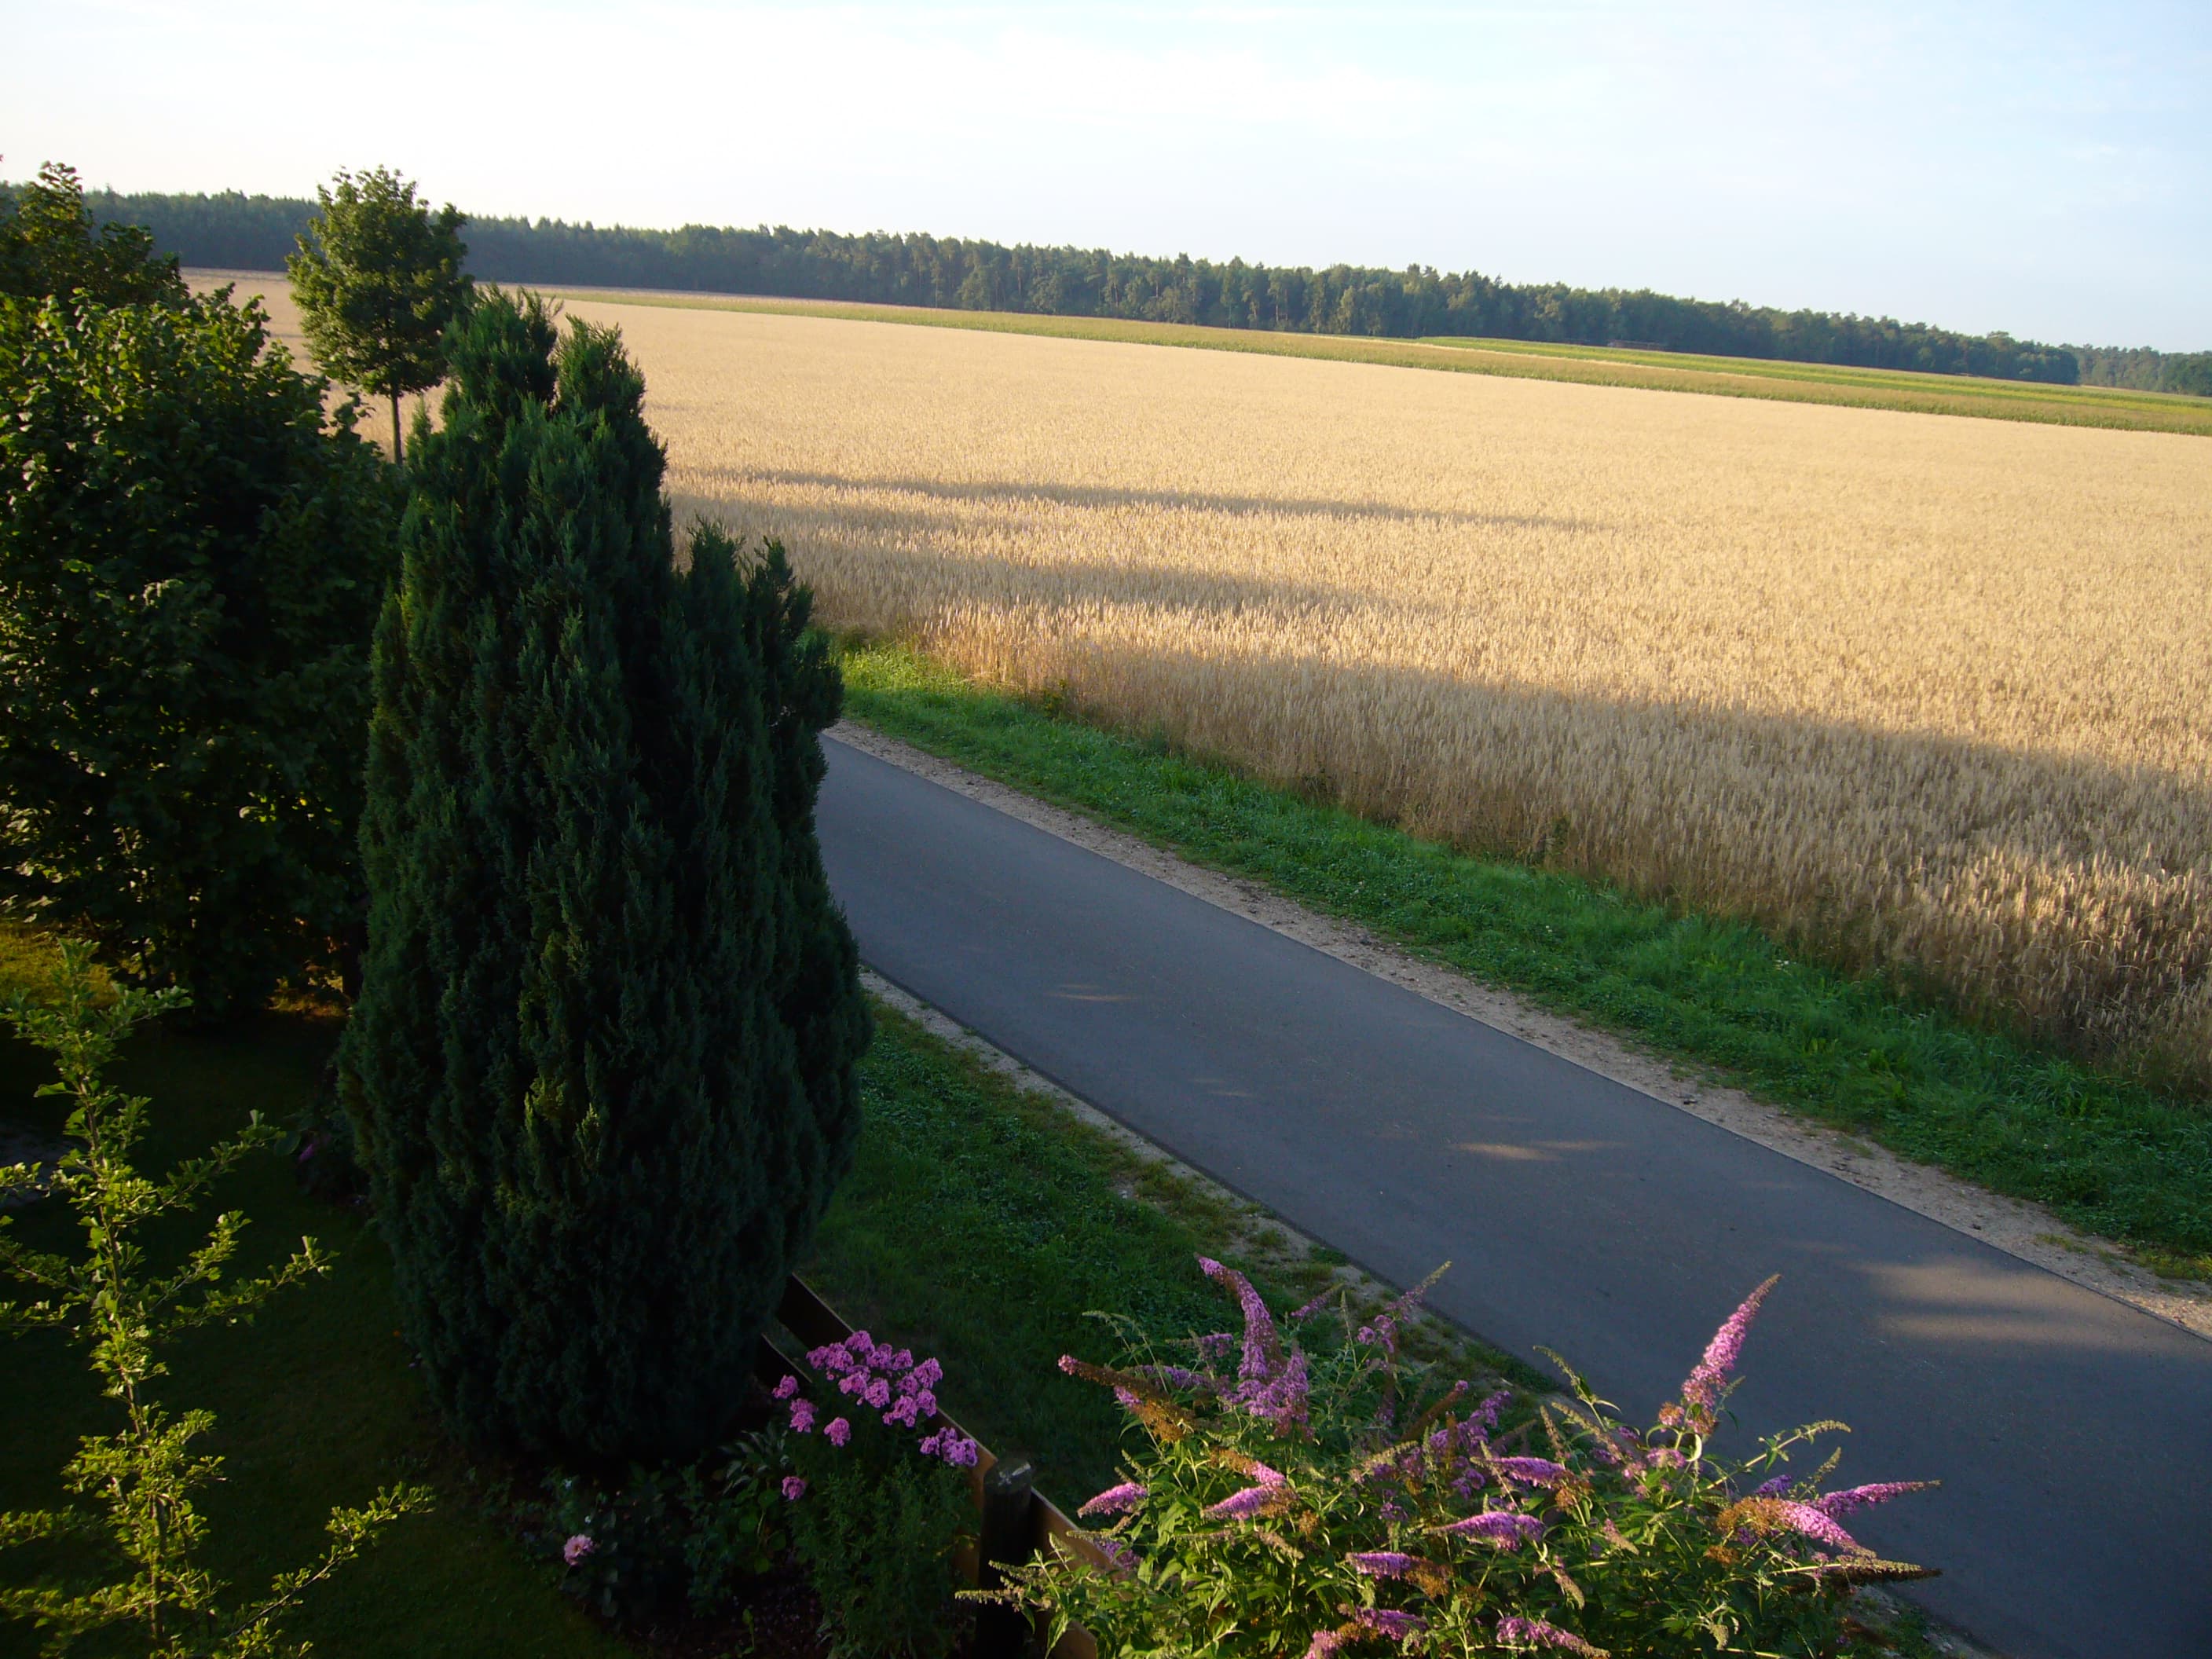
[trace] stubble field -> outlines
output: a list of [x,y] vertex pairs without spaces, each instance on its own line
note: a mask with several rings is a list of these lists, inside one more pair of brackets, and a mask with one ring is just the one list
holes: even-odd
[[619,324],[646,375],[679,511],[784,539],[830,623],[900,635],[969,671],[1219,755],[1440,838],[1607,878],[1688,906],[1748,916],[1838,962],[1928,976],[1966,1006],[2080,1050],[2146,1060],[2206,1082],[2212,1064],[2212,445],[2202,439],[1457,375],[1356,364],[729,311],[570,301],[573,313]]

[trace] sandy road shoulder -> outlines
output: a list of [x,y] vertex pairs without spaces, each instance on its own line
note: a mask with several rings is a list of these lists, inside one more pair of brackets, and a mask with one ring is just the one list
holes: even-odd
[[2128,1260],[2112,1243],[2081,1231],[2036,1204],[1997,1195],[1843,1133],[1806,1121],[1739,1090],[1687,1079],[1682,1068],[1616,1036],[1540,1009],[1521,998],[1407,952],[1353,924],[1310,911],[1260,884],[1194,866],[1133,836],[1036,799],[848,720],[834,727],[830,735],[859,750],[1479,1021],[1504,1031],[1664,1103],[1854,1185],[2076,1284],[2212,1340],[2212,1288],[2165,1279]]

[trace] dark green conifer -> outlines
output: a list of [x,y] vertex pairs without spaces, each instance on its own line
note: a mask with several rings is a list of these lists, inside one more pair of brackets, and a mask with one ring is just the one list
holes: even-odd
[[779,548],[747,571],[727,537],[702,529],[677,568],[659,447],[641,416],[643,386],[612,331],[574,322],[560,336],[542,304],[495,294],[457,325],[441,431],[418,422],[402,575],[379,629],[363,854],[373,899],[363,990],[348,1037],[348,1097],[380,1217],[394,1252],[403,1313],[436,1396],[471,1438],[510,1449],[610,1463],[696,1453],[725,1430],[749,1372],[753,1342],[850,1157],[860,1120],[853,1066],[869,1034],[853,944],[824,880],[811,816],[823,765],[817,732],[836,718],[842,690]]

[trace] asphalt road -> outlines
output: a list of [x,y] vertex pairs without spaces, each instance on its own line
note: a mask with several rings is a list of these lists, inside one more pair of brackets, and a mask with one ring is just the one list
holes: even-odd
[[1717,1323],[1767,1273],[1784,1275],[1750,1338],[1734,1410],[1750,1432],[1834,1417],[1851,1424],[1840,1480],[1942,1478],[1943,1486],[1852,1517],[1857,1535],[1885,1553],[1942,1567],[1945,1577],[1912,1588],[1931,1608],[2018,1659],[2204,1659],[2212,1654],[2212,1345],[897,768],[833,741],[818,823],[832,881],[871,966],[1156,1142],[1395,1283],[1453,1262],[1432,1298],[1440,1311],[1512,1352],[1554,1346],[1639,1418],[1679,1385]]

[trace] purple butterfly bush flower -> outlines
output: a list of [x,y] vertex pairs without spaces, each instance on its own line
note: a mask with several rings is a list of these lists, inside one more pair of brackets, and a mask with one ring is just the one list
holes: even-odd
[[852,1433],[850,1423],[844,1418],[839,1417],[830,1421],[823,1430],[824,1437],[832,1445],[842,1449],[849,1441]]
[[772,1391],[772,1397],[778,1401],[788,1401],[799,1392],[799,1382],[796,1376],[787,1374],[778,1382]]
[[564,1564],[571,1569],[597,1551],[595,1542],[587,1534],[579,1533],[569,1537],[564,1543],[562,1553]]
[[1109,1488],[1092,1497],[1078,1510],[1079,1516],[1124,1513],[1134,1509],[1149,1496],[1148,1489],[1140,1484],[1130,1480]]
[[1428,1630],[1426,1620],[1413,1613],[1382,1608],[1361,1608],[1354,1615],[1356,1622],[1363,1627],[1403,1644]]
[[796,1475],[784,1477],[781,1488],[782,1495],[787,1501],[798,1501],[806,1492],[806,1481]]
[[[1756,1487],[1751,1496],[1757,1497],[1776,1497],[1787,1489],[1790,1483],[1789,1476],[1782,1474],[1774,1476]],[[1844,1494],[1835,1494],[1832,1496],[1841,1497]]]
[[1231,1334],[1224,1332],[1201,1335],[1195,1340],[1198,1352],[1201,1358],[1214,1359],[1224,1358],[1237,1346],[1237,1339]]
[[1395,1578],[1403,1576],[1414,1564],[1415,1558],[1404,1553],[1389,1551],[1353,1553],[1346,1556],[1346,1560],[1359,1573],[1376,1578]]
[[1556,1649],[1580,1655],[1595,1656],[1601,1652],[1578,1636],[1537,1619],[1516,1615],[1501,1620],[1497,1627],[1497,1636],[1500,1644],[1510,1647],[1542,1647]]
[[1510,1401],[1510,1390],[1499,1389],[1484,1399],[1466,1419],[1466,1425],[1485,1437],[1494,1430],[1504,1407]]
[[1306,1357],[1302,1351],[1292,1352],[1279,1371],[1272,1376],[1247,1381],[1231,1396],[1231,1401],[1252,1415],[1273,1423],[1279,1431],[1286,1431],[1307,1421],[1310,1384]]
[[1553,1461],[1537,1457],[1516,1456],[1490,1459],[1489,1467],[1510,1479],[1526,1484],[1552,1486],[1565,1480],[1568,1473],[1563,1466]]
[[1508,1550],[1517,1549],[1521,1544],[1540,1535],[1544,1527],[1539,1517],[1509,1510],[1481,1512],[1447,1524],[1439,1530],[1452,1535],[1478,1538]]
[[1197,1263],[1206,1275],[1224,1284],[1236,1296],[1246,1322],[1239,1376],[1243,1381],[1265,1381],[1272,1376],[1280,1354],[1279,1339],[1271,1316],[1259,1295],[1245,1276],[1210,1258],[1200,1257]]
[[1863,1547],[1827,1514],[1812,1504],[1778,1499],[1777,1514],[1785,1525],[1802,1535],[1838,1550],[1863,1553]]
[[1202,1511],[1206,1516],[1226,1519],[1246,1519],[1277,1501],[1285,1489],[1279,1480],[1243,1488]]
[[1319,1630],[1314,1634],[1304,1659],[1329,1659],[1346,1645],[1350,1638],[1342,1630]]
[[[1680,1395],[1683,1409],[1674,1414],[1698,1428],[1710,1426],[1740,1356],[1747,1329],[1778,1278],[1777,1274],[1759,1285],[1721,1326],[1709,1344],[1700,1361],[1683,1383]],[[1668,1411],[1662,1411],[1662,1422],[1668,1421]]]
[[1336,1294],[1339,1287],[1332,1284],[1307,1303],[1289,1313],[1285,1317],[1291,1322],[1300,1322],[1318,1314]]
[[1907,1481],[1870,1484],[1825,1494],[1812,1500],[1813,1506],[1826,1515],[1833,1517],[1885,1502],[1893,1498],[1913,1492],[1929,1488],[1938,1483],[1924,1481]]

